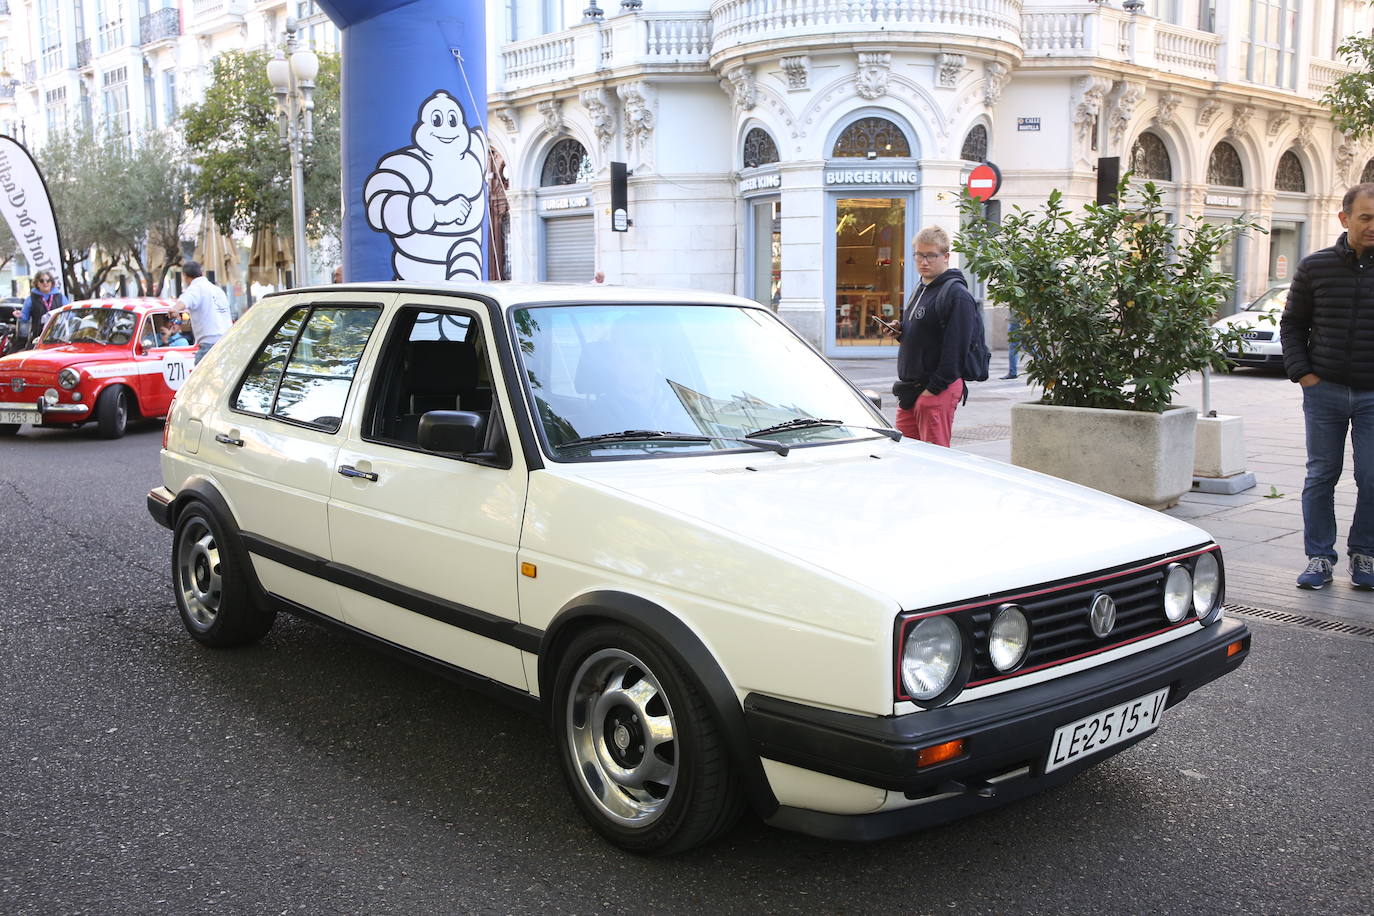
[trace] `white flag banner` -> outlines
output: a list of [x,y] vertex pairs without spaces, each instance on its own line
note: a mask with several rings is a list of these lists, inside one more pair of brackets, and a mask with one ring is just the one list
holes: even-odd
[[54,278],[54,289],[62,288],[61,247],[59,234],[48,190],[36,163],[26,148],[11,137],[0,135],[0,209],[22,253],[26,256],[31,274],[46,269]]

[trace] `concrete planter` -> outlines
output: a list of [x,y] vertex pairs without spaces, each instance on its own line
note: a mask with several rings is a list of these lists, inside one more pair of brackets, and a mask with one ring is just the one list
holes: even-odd
[[1182,494],[1190,490],[1193,480],[1197,410],[1192,407],[1174,407],[1162,413],[1052,406],[1028,402],[1012,406],[1012,463],[1103,491],[1158,510],[1176,504]]

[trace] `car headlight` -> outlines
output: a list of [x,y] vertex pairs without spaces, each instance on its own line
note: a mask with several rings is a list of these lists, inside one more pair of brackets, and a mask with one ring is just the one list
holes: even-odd
[[903,684],[911,697],[920,701],[927,701],[938,697],[950,687],[959,671],[963,654],[962,641],[958,627],[949,615],[938,615],[921,620],[906,636],[901,659],[901,673]]
[[1025,658],[1029,646],[1030,630],[1028,618],[1019,606],[1012,604],[1005,604],[999,609],[992,623],[989,633],[989,657],[997,671],[1005,672],[1017,667]]
[[1210,618],[1220,602],[1220,568],[1215,551],[1210,551],[1199,556],[1195,564],[1193,574],[1193,607],[1199,618],[1205,622],[1213,622]]
[[68,367],[61,370],[58,377],[58,383],[63,389],[70,390],[76,387],[80,381],[80,372],[74,368]]
[[1166,576],[1164,590],[1164,608],[1167,619],[1173,624],[1185,619],[1192,607],[1194,596],[1193,579],[1187,568],[1181,564],[1175,563],[1169,566]]

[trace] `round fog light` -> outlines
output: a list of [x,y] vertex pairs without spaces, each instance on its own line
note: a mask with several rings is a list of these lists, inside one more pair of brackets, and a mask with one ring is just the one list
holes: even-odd
[[1006,672],[1018,666],[1024,659],[1028,649],[1030,633],[1029,623],[1025,613],[1018,605],[1006,604],[999,609],[991,625],[989,639],[989,656],[995,668],[1001,672]]
[[1185,619],[1192,606],[1193,594],[1193,582],[1190,573],[1182,564],[1175,563],[1169,565],[1164,586],[1164,608],[1167,619],[1173,624]]
[[53,388],[48,388],[43,395],[43,400],[50,405],[56,405],[59,401],[59,394],[57,390]]
[[906,637],[901,660],[901,671],[903,683],[912,699],[928,701],[945,692],[951,685],[959,670],[962,654],[962,643],[957,625],[947,614],[924,619],[914,627]]
[[1195,565],[1193,575],[1193,607],[1199,618],[1205,620],[1213,610],[1220,597],[1220,572],[1219,565],[1214,551],[1199,555]]

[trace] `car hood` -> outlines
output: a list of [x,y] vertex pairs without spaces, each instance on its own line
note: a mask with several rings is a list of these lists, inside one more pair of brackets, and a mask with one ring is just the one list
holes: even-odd
[[65,367],[84,363],[126,358],[131,355],[129,350],[116,347],[88,344],[65,344],[36,350],[25,350],[0,358],[0,371],[48,372],[55,373]]
[[[1223,329],[1233,327],[1242,329],[1249,328],[1260,330],[1271,330],[1277,335],[1279,328],[1279,321],[1282,311],[1273,312],[1240,312],[1223,318],[1213,323],[1212,328]],[[1263,316],[1272,315],[1272,321]]]
[[922,443],[883,441],[794,449],[786,456],[764,453],[725,465],[708,458],[586,464],[585,475],[675,516],[689,518],[890,596],[905,609],[930,606],[1074,576],[1209,542],[1209,535],[1192,525],[1100,492],[989,459]]

